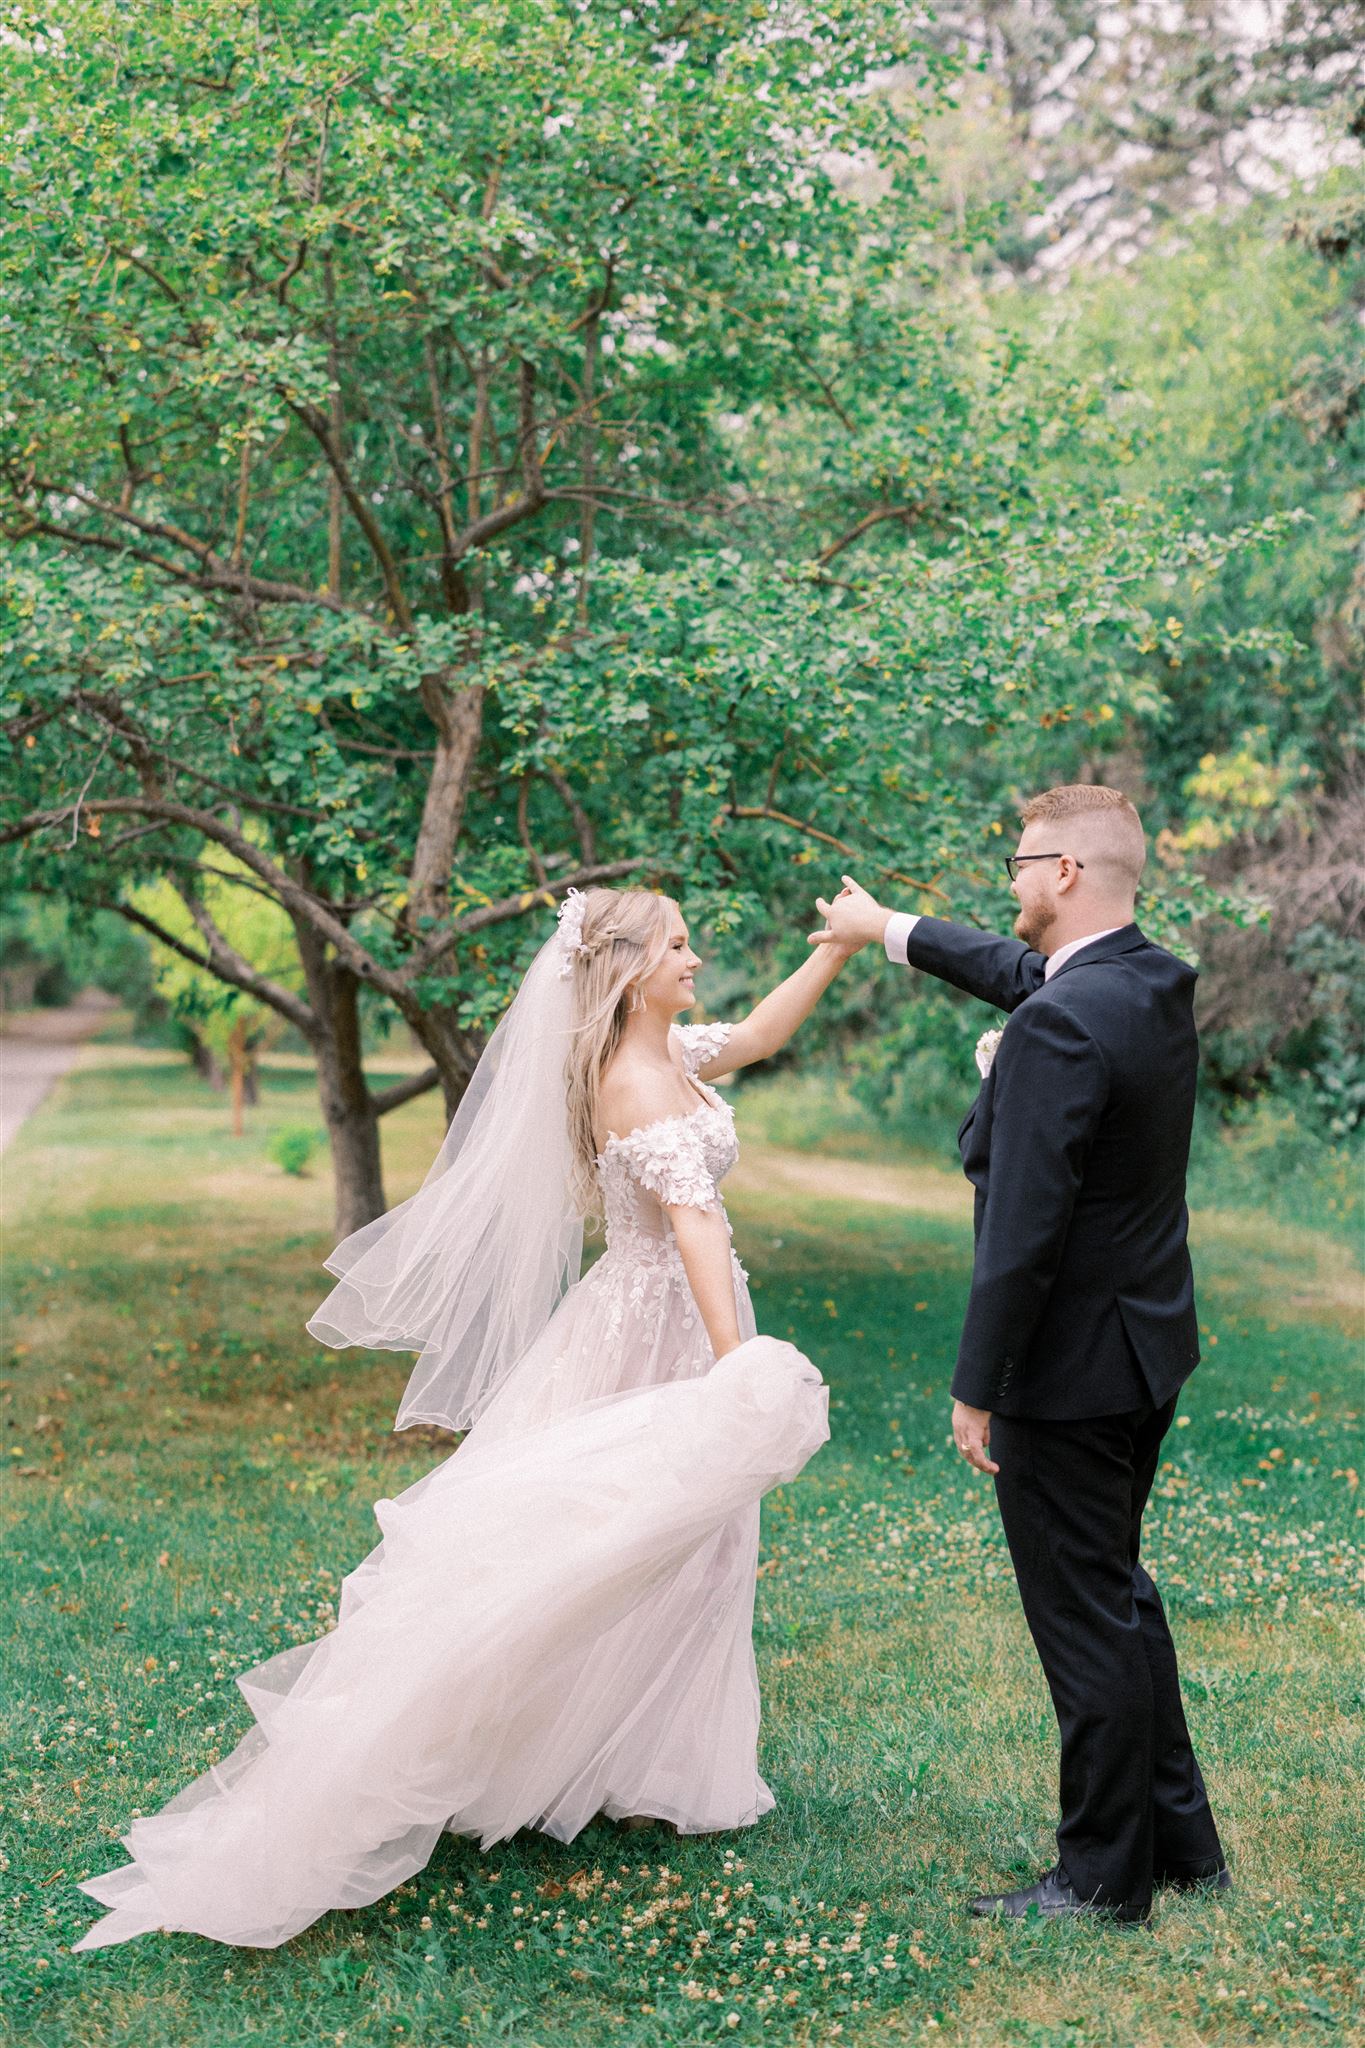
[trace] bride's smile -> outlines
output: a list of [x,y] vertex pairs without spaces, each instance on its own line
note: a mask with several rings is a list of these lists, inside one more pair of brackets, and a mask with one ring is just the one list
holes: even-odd
[[691,946],[688,928],[676,906],[668,904],[670,926],[665,954],[652,971],[641,977],[638,986],[639,1001],[636,1008],[655,1012],[664,1020],[670,1019],[683,1009],[690,1008],[696,999],[695,978],[703,963]]

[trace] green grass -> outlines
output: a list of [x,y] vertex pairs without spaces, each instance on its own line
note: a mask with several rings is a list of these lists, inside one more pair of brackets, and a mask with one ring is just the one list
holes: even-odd
[[[822,1193],[748,1174],[732,1207],[762,1326],[807,1348],[831,1382],[833,1439],[799,1481],[768,1498],[756,1627],[765,1709],[761,1762],[779,1805],[757,1828],[710,1840],[596,1826],[567,1847],[530,1834],[488,1855],[447,1836],[421,1879],[365,1913],[330,1916],[279,1952],[234,1952],[189,1937],[155,1937],[90,1957],[68,1952],[95,1912],[75,1880],[122,1860],[117,1834],[229,1748],[249,1722],[232,1675],[327,1625],[340,1579],[376,1539],[370,1503],[420,1475],[443,1445],[390,1433],[404,1362],[318,1350],[302,1328],[327,1283],[319,1263],[332,1242],[327,1174],[289,1178],[267,1156],[270,1131],[309,1114],[307,1074],[273,1067],[246,1139],[227,1135],[225,1107],[168,1056],[107,1044],[31,1121],[6,1161],[10,1611],[7,1625],[5,2027],[29,2048],[210,2048],[482,2043],[557,2048],[705,2043],[1196,2044],[1360,2039],[1362,1558],[1358,1280],[1338,1239],[1266,1217],[1206,1210],[1195,1219],[1207,1358],[1189,1387],[1149,1514],[1149,1552],[1177,1630],[1192,1725],[1240,1887],[1227,1903],[1164,1899],[1149,1929],[980,1927],[961,1914],[966,1893],[1035,1871],[1050,1855],[1056,1730],[1021,1619],[990,1493],[951,1453],[945,1395],[971,1255],[967,1216],[891,1207]],[[417,1185],[440,1131],[430,1098],[385,1121],[390,1200]],[[740,1113],[769,1148],[783,1136],[745,1095]]]
[[[1336,1142],[1323,1136],[1310,1120],[1301,1083],[1250,1102],[1220,1109],[1211,1099],[1199,1102],[1192,1143],[1189,1183],[1192,1206],[1238,1212],[1262,1212],[1272,1221],[1292,1214],[1359,1252],[1365,1245],[1365,1128]],[[807,1153],[870,1161],[957,1166],[955,1126],[975,1081],[970,1062],[963,1056],[960,1101],[938,1102],[897,1084],[879,1112],[859,1100],[845,1075],[810,1068],[744,1080],[742,1091],[748,1132],[772,1144],[798,1146]]]

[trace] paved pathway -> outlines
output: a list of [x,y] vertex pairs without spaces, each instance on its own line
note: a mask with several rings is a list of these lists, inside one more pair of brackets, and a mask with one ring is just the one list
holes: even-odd
[[115,999],[94,988],[86,990],[70,1007],[13,1012],[0,1026],[0,1152],[3,1152],[58,1079],[74,1064],[85,1041],[104,1024],[110,1011],[118,1007]]

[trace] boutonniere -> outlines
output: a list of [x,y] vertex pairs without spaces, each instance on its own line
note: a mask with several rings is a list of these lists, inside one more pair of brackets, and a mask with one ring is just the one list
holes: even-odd
[[975,1046],[975,1058],[978,1069],[983,1081],[989,1074],[1003,1035],[1003,1027],[988,1030],[982,1033]]

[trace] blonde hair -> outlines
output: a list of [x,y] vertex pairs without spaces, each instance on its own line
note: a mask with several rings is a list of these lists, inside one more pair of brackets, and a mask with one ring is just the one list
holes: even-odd
[[565,1066],[568,1120],[573,1156],[573,1190],[580,1209],[590,1211],[597,1197],[596,1130],[601,1081],[606,1068],[619,1045],[631,1004],[633,986],[648,977],[666,956],[671,932],[672,899],[651,891],[596,888],[585,892],[581,946],[573,955],[572,1045]]
[[[1028,800],[1020,814],[1022,826],[1053,822],[1066,828],[1088,868],[1097,868],[1100,886],[1115,894],[1136,894],[1146,859],[1145,837],[1137,809],[1121,791],[1102,784],[1056,786]],[[1056,850],[1071,853],[1069,845]]]

